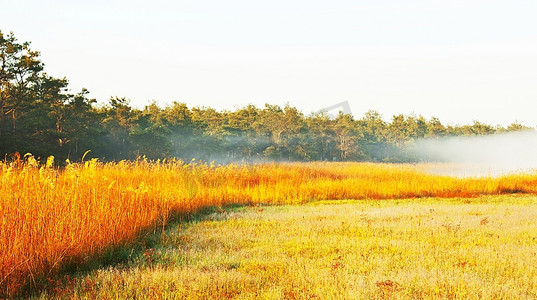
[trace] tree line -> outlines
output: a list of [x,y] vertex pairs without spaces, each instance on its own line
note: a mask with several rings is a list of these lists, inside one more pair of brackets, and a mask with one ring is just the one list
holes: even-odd
[[29,42],[19,43],[13,33],[3,34],[0,30],[0,154],[5,158],[16,153],[31,153],[36,157],[54,156],[61,161],[66,159],[79,160],[87,150],[91,150],[91,156],[107,160],[135,159],[141,155],[153,160],[173,157],[189,160],[193,158],[217,162],[240,161],[251,162],[268,160],[273,161],[366,161],[409,162],[419,160],[406,149],[417,139],[451,136],[482,135],[533,129],[517,123],[505,127],[488,125],[477,121],[470,125],[444,125],[435,117],[429,119],[414,115],[395,115],[388,123],[377,111],[369,111],[359,119],[341,112],[335,117],[331,117],[325,112],[307,115],[289,105],[283,107],[267,104],[261,108],[249,105],[230,111],[218,111],[209,107],[188,107],[185,103],[174,102],[162,108],[153,102],[140,109],[131,106],[128,99],[113,96],[106,104],[98,104],[96,100],[88,97],[88,91],[84,89],[77,93],[70,93],[67,78],[55,78],[46,73],[38,51],[31,50]]

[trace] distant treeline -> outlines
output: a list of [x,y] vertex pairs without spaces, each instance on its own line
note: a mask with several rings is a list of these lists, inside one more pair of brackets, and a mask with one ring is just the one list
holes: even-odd
[[426,119],[422,116],[408,115],[394,115],[389,123],[384,121],[379,113],[370,110],[359,120],[348,114],[339,113],[334,119],[324,112],[306,116],[295,108],[288,105],[284,107],[266,104],[262,109],[251,105],[231,111],[218,111],[212,108],[198,107],[189,108],[183,103],[174,102],[166,107],[160,107],[153,102],[142,109],[131,108],[127,99],[114,97],[105,105],[97,105],[96,100],[87,97],[88,91],[84,89],[75,95],[69,92],[67,78],[55,78],[46,74],[38,52],[31,50],[28,43],[19,43],[13,34],[3,34],[0,30],[0,155],[6,157],[16,152],[29,153],[42,158],[53,155],[61,161],[66,159],[79,160],[86,150],[91,150],[91,156],[107,160],[134,159],[142,155],[152,159],[175,157],[187,160],[194,158],[209,161],[215,160],[219,162],[236,161],[290,160],[295,161],[338,160],[406,162],[417,160],[408,149],[415,139],[468,135],[484,135],[514,131],[534,129],[515,123],[507,127],[495,127],[475,121],[472,125],[444,125],[436,118]]

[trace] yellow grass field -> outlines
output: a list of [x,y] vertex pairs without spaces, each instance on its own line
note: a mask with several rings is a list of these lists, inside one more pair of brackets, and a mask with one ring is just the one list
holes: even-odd
[[320,201],[298,206],[255,206],[227,209],[203,215],[199,221],[175,224],[167,229],[164,235],[158,233],[148,238],[146,247],[131,253],[129,261],[116,265],[99,268],[83,275],[68,279],[36,297],[40,299],[73,297],[89,299],[390,299],[536,299],[537,292],[537,197],[504,195],[473,198],[384,200]]
[[202,208],[232,204],[303,204],[318,200],[363,199],[371,200],[420,198],[412,201],[419,202],[428,197],[473,197],[517,193],[535,194],[537,190],[537,174],[532,174],[485,178],[457,178],[426,173],[427,166],[360,163],[301,163],[217,166],[192,162],[188,164],[176,161],[100,163],[96,160],[78,164],[69,164],[61,170],[53,167],[52,160],[41,166],[30,156],[23,162],[0,163],[0,287],[0,295],[12,296],[39,288],[44,279],[54,276],[66,265],[82,264],[115,247],[132,243],[142,232],[157,228],[163,229],[171,216],[188,216]]

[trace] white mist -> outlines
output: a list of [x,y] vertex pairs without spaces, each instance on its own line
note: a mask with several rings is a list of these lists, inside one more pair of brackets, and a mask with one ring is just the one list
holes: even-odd
[[517,172],[535,172],[537,169],[537,132],[532,130],[526,131],[484,136],[462,137],[452,137],[436,139],[425,139],[416,142],[415,147],[419,156],[429,161],[441,162],[454,164],[452,169],[441,171],[437,170],[434,172],[440,172],[448,175],[463,176],[494,176]]

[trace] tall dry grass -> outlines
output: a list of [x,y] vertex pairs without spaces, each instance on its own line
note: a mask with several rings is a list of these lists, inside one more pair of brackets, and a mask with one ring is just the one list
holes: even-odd
[[260,203],[279,204],[303,203],[312,200],[345,199],[375,199],[429,197],[462,197],[519,192],[537,193],[537,175],[512,175],[495,178],[457,178],[428,174],[418,166],[363,163],[301,163],[215,166],[193,162],[187,164],[177,160],[151,162],[140,160],[135,162],[103,163],[93,160],[83,163],[69,164],[61,170],[53,167],[51,159],[41,166],[30,156],[23,162],[0,163],[0,295],[11,296],[35,285],[38,280],[54,274],[67,263],[81,263],[115,246],[131,242],[144,229],[165,224],[170,215],[187,215],[207,206]]

